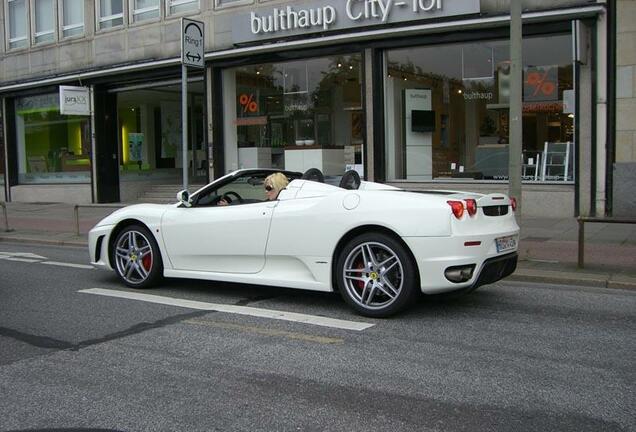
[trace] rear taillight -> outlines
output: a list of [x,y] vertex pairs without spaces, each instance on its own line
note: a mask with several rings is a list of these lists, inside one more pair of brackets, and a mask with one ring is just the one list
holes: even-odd
[[464,205],[462,201],[455,201],[449,200],[447,202],[451,208],[454,215],[457,219],[461,219],[463,215],[464,209]]
[[516,211],[517,205],[517,203],[516,198],[512,197],[510,199],[510,204],[513,212]]
[[477,212],[477,207],[476,200],[474,199],[466,199],[465,201],[466,205],[466,209],[469,215],[470,216],[474,216]]

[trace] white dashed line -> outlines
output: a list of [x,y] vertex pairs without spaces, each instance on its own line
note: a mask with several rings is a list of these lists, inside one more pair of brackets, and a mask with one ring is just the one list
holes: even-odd
[[79,292],[148,302],[200,310],[207,310],[266,318],[287,321],[297,322],[314,325],[348,330],[361,331],[374,326],[374,324],[361,322],[343,320],[291,312],[250,307],[211,303],[146,294],[114,290],[95,288],[80,290]]
[[34,259],[22,258],[16,257],[12,257],[0,256],[0,260],[1,259],[9,261],[15,261],[19,262],[34,263],[38,262],[41,260]]
[[75,268],[86,269],[94,269],[94,267],[90,265],[80,264],[51,261],[42,261],[41,264],[58,266]]
[[95,269],[95,267],[91,265],[71,263],[52,261],[48,261],[46,257],[38,255],[32,253],[16,252],[0,252],[0,260],[14,261],[30,263],[37,263],[56,266],[65,267],[84,269]]

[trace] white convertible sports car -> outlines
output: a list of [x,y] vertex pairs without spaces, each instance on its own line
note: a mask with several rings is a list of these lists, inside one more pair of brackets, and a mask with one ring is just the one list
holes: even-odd
[[[484,284],[492,283],[512,273],[516,267],[519,228],[514,217],[515,201],[503,194],[482,194],[452,191],[409,192],[388,185],[364,181],[353,171],[347,172],[338,186],[324,183],[320,171],[313,169],[304,174],[282,171],[290,181],[274,201],[264,200],[263,180],[277,169],[248,169],[232,172],[189,195],[185,190],[178,194],[179,203],[169,205],[147,204],[132,205],[116,211],[98,223],[89,233],[90,260],[96,266],[114,270],[126,285],[137,288],[150,287],[166,276],[278,286],[321,291],[339,291],[346,302],[361,314],[374,317],[389,316],[411,304],[418,293],[437,293],[462,290],[470,291]],[[222,199],[231,205],[217,205]]]

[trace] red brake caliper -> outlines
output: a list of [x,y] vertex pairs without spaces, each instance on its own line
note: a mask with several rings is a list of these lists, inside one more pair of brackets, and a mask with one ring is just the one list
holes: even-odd
[[150,271],[152,266],[152,257],[150,253],[149,253],[142,258],[142,264],[146,271]]
[[[360,269],[360,270],[364,269],[364,261],[363,263],[362,259],[359,259],[356,264],[355,267],[356,269]],[[361,292],[364,290],[365,283],[362,281],[358,280],[357,282],[356,280],[357,287],[359,288]]]

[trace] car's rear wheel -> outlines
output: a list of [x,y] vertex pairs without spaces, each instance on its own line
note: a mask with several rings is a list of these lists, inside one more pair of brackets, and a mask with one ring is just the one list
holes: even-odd
[[126,285],[135,288],[147,288],[152,286],[161,278],[163,267],[160,252],[157,243],[151,233],[146,227],[139,225],[130,225],[122,230],[117,236],[114,244],[113,255],[115,265],[115,269],[118,275]]
[[372,317],[387,317],[403,309],[413,302],[418,290],[418,280],[416,267],[409,253],[399,241],[388,235],[381,233],[365,233],[354,238],[347,243],[341,251],[338,257],[336,266],[338,288],[345,301],[361,314]]

